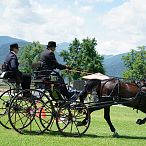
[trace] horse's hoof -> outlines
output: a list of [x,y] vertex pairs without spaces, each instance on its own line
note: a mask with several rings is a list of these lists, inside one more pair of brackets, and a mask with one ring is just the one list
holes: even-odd
[[143,120],[139,119],[136,121],[136,124],[141,125],[145,123]]
[[119,138],[119,134],[116,132],[114,132],[113,135],[113,137],[118,138]]

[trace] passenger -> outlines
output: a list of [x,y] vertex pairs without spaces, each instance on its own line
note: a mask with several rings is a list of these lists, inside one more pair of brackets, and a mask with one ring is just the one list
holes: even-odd
[[28,89],[30,89],[31,79],[31,75],[27,74],[28,73],[23,73],[20,71],[19,70],[19,64],[18,60],[17,55],[18,52],[20,47],[19,47],[17,43],[13,44],[11,44],[10,47],[10,51],[8,55],[6,57],[4,63],[6,67],[7,65],[6,70],[7,71],[12,71],[11,78],[12,78],[16,79],[16,83],[19,83],[17,84],[21,83],[21,86],[23,90]]

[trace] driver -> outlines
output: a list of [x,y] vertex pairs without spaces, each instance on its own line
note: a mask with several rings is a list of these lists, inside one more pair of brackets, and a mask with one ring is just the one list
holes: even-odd
[[[52,41],[48,42],[47,48],[43,51],[45,52],[42,52],[41,57],[42,67],[44,69],[50,70],[59,69],[61,70],[66,69],[72,69],[72,68],[66,65],[63,65],[59,63],[58,62],[56,59],[54,52],[55,51],[57,46],[56,47],[56,42]],[[71,96],[66,87],[64,80],[59,74],[58,72],[58,74],[61,80],[60,83],[62,85],[60,89],[60,93],[68,99],[71,97]]]

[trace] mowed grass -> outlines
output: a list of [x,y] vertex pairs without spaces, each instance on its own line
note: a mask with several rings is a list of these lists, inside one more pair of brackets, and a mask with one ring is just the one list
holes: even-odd
[[56,132],[50,132],[52,133],[46,132],[45,134],[41,135],[23,135],[19,134],[13,130],[8,130],[0,126],[0,146],[146,146],[146,125],[142,125],[140,126],[135,123],[138,118],[144,118],[146,114],[144,114],[139,111],[138,115],[136,112],[137,111],[130,108],[118,106],[115,106],[111,107],[111,117],[113,124],[117,130],[119,134],[119,138],[114,138],[106,122],[103,117],[103,110],[93,112],[91,116],[92,118],[91,124],[88,130],[84,136],[78,138],[72,137],[64,137],[60,134]]

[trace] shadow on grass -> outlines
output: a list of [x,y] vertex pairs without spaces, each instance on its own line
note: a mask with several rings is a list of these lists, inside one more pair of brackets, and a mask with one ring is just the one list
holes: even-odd
[[140,139],[138,140],[142,139],[140,140],[146,140],[146,137],[135,136],[121,135],[117,136],[119,137],[115,137],[111,135],[112,136],[98,136],[97,134],[97,138],[114,138],[121,139],[119,138],[124,139],[138,139],[136,140]]
[[93,134],[84,134],[81,136],[77,136],[67,135],[67,134],[66,132],[66,136],[62,135],[59,131],[46,131],[48,132],[43,133],[48,136],[49,133],[51,136],[55,136],[68,137],[82,138],[97,138],[97,135]]
[[118,138],[133,139],[141,139],[146,140],[146,137],[134,136],[121,135],[120,134]]
[[38,135],[49,136],[47,135],[54,136],[58,136],[65,137],[69,137],[82,138],[80,137],[85,138],[85,137],[88,138],[98,138],[98,136],[93,134],[83,134],[82,136],[78,136],[66,135],[67,136],[62,135],[59,131],[54,131],[50,130],[52,131],[49,130],[44,132],[45,133],[39,134],[35,131],[31,131],[31,132],[26,130],[24,131],[23,129],[24,135]]
[[[105,138],[103,139],[110,138],[116,138],[121,139],[119,138],[124,139],[138,139],[136,140],[140,139],[138,140],[142,139],[140,140],[146,140],[146,137],[134,136],[122,135],[118,135],[118,137],[115,137],[111,135],[107,136],[108,135],[104,136],[103,135],[99,136],[101,135],[89,134],[84,134],[81,136],[75,136],[69,135],[65,136],[63,135],[58,131],[52,131],[48,130],[48,131],[43,132],[45,133],[40,134],[41,135],[46,136],[50,135],[51,136],[55,136],[68,137],[83,138]],[[22,131],[26,133],[24,135],[40,135],[38,133],[35,132],[37,131],[31,131],[31,134],[30,131]]]

